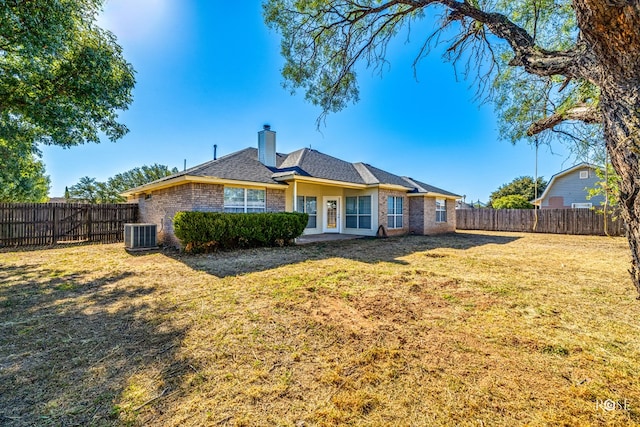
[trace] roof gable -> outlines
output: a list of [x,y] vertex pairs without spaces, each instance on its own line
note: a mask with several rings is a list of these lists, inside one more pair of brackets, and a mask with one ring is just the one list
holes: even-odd
[[541,203],[548,194],[550,190],[553,186],[558,178],[572,173],[578,170],[582,169],[587,168],[595,170],[601,168],[599,166],[585,162],[582,162],[569,168],[559,172],[553,175],[550,179],[544,191],[540,197],[531,201],[534,205],[535,204]]
[[292,153],[284,160],[280,166],[281,169],[288,168],[300,170],[300,174],[316,178],[359,184],[367,184],[352,163],[324,154],[312,149],[305,148]]

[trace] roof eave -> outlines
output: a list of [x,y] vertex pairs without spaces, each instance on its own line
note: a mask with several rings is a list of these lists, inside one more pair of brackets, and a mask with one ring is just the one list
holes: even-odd
[[411,191],[411,188],[409,187],[396,184],[391,184],[377,183],[375,184],[369,184],[369,187],[377,187],[381,189],[393,190],[404,191],[406,192]]
[[280,189],[288,185],[285,183],[267,183],[250,181],[226,179],[217,177],[184,175],[175,178],[160,182],[148,184],[121,193],[122,196],[126,197],[130,197],[154,191],[188,183],[200,183],[239,186]]
[[408,196],[409,197],[427,196],[432,197],[439,197],[447,199],[456,200],[461,198],[463,196],[449,194],[445,194],[434,192],[419,192],[415,193],[409,193]]
[[359,189],[363,189],[371,187],[366,184],[354,183],[342,181],[333,180],[322,178],[303,176],[293,173],[291,174],[276,178],[273,178],[279,181],[292,181],[315,184],[348,188]]

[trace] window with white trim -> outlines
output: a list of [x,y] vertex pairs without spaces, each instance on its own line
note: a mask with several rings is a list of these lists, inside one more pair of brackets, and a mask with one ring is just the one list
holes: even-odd
[[261,189],[251,189],[232,187],[224,187],[224,212],[231,213],[252,213],[265,212],[266,204],[266,191]]
[[588,170],[582,170],[584,171],[580,171],[579,178],[582,179],[588,179],[589,175],[589,174]]
[[309,216],[308,222],[306,228],[317,228],[317,198],[314,196],[297,196],[296,207],[296,212],[307,213]]
[[371,196],[353,196],[349,197],[346,197],[346,228],[359,229],[371,229]]
[[572,203],[572,208],[577,209],[591,209],[592,207],[592,203],[588,202],[590,203]]
[[438,199],[437,197],[436,202],[436,210],[435,208],[436,216],[436,222],[447,222],[446,201],[446,199]]
[[390,229],[398,229],[403,227],[403,197],[395,197],[392,196],[388,197],[387,222],[387,227]]

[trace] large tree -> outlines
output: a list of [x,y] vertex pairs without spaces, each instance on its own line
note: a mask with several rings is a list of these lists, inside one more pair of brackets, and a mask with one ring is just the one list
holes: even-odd
[[94,178],[86,176],[81,178],[78,183],[68,188],[68,200],[72,201],[96,204],[97,203],[119,203],[127,200],[119,194],[129,189],[143,185],[178,172],[177,168],[170,169],[167,165],[154,164],[150,166],[144,165],[116,175],[110,178],[105,182],[99,182]]
[[[358,98],[356,71],[359,65],[379,67],[385,63],[387,46],[393,37],[432,10],[441,14],[442,19],[434,34],[425,34],[423,48],[417,54],[417,61],[429,51],[430,43],[440,41],[447,43],[447,56],[454,60],[463,59],[480,77],[479,84],[495,88],[491,94],[502,114],[512,120],[505,127],[514,139],[553,133],[588,142],[586,135],[603,136],[612,165],[620,178],[620,200],[632,256],[631,278],[640,293],[640,192],[640,30],[640,1],[633,0],[367,0],[267,0],[264,6],[266,22],[283,33],[282,52],[285,59],[283,74],[291,89],[302,88],[311,102],[321,106],[323,113],[337,111]],[[595,131],[583,125],[596,124]]]
[[168,166],[159,164],[153,164],[152,166],[144,165],[140,167],[136,167],[128,171],[117,174],[107,181],[107,185],[112,188],[118,193],[121,193],[125,191],[151,182],[173,174],[178,173],[178,169],[174,167],[171,170]]
[[[15,156],[27,151],[32,160],[28,166],[39,163],[38,144],[52,144],[68,147],[89,142],[99,142],[102,134],[113,140],[121,138],[128,129],[118,121],[118,111],[126,109],[133,99],[131,93],[135,82],[133,68],[124,58],[113,34],[98,27],[94,22],[104,0],[42,0],[34,1],[9,0],[0,2],[0,140]],[[24,168],[13,168],[13,179],[17,180],[26,173]]]
[[0,202],[47,202],[50,183],[50,179],[45,173],[44,165],[38,157],[30,143],[18,140],[8,141],[0,138]]

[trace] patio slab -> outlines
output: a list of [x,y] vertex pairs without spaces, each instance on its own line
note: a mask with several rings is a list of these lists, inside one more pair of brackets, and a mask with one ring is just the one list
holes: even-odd
[[296,239],[296,244],[299,245],[314,243],[332,241],[347,240],[360,239],[368,236],[345,234],[329,233],[325,233],[321,234],[305,235],[301,236]]

